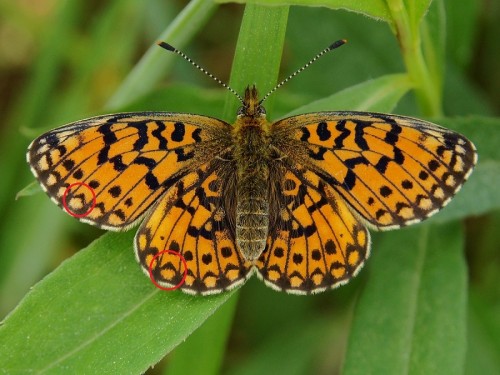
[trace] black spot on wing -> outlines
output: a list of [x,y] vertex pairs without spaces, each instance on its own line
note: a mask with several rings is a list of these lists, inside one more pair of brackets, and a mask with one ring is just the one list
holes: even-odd
[[357,121],[354,121],[356,125],[355,128],[355,136],[354,140],[355,142],[361,150],[365,151],[369,149],[369,148],[368,144],[364,138],[364,129],[367,127],[372,126],[372,123],[359,120],[355,120]]
[[356,165],[361,164],[368,165],[369,163],[369,162],[364,156],[360,156],[358,157],[347,159],[344,162],[344,164],[350,169],[354,168]]
[[300,140],[306,142],[309,140],[310,134],[309,130],[305,127],[301,127],[302,135],[300,139]]
[[172,132],[171,139],[176,142],[182,142],[184,138],[185,134],[185,125],[181,122],[176,122],[174,125],[174,131]]
[[121,194],[121,188],[119,186],[115,185],[116,186],[111,187],[108,191],[110,195],[114,198],[116,198],[120,196]]
[[345,177],[342,185],[348,190],[350,191],[355,185],[356,181],[356,177],[355,173],[351,170],[348,170]]
[[162,134],[162,133],[166,128],[165,123],[161,121],[156,121],[157,128],[152,131],[152,135],[158,140],[159,144],[159,150],[163,150],[167,149],[167,140]]
[[101,165],[109,160],[109,158],[108,154],[109,154],[110,147],[109,145],[105,145],[99,152],[98,156],[98,160],[97,165]]
[[398,142],[399,138],[399,134],[401,133],[402,129],[399,125],[395,124],[391,124],[391,129],[388,133],[387,131],[384,141],[389,144],[394,145]]
[[111,131],[111,125],[112,127],[113,123],[106,123],[102,125],[96,130],[100,133],[103,134],[103,140],[106,145],[110,145],[118,141],[116,135],[112,129]]
[[59,139],[56,134],[52,133],[50,133],[45,136],[46,143],[52,147],[54,147],[58,145],[59,143]]
[[129,127],[130,126],[137,129],[137,132],[138,138],[134,144],[133,145],[133,149],[136,151],[140,151],[148,142],[147,128],[147,124],[144,120],[143,122],[138,122],[130,123]]
[[335,147],[340,149],[344,147],[343,143],[346,138],[350,135],[350,130],[349,130],[345,128],[346,122],[345,120],[340,120],[337,124],[335,129],[341,133],[335,138]]
[[200,138],[201,128],[198,128],[193,131],[192,136],[193,140],[198,143],[202,141],[201,136]]
[[142,156],[139,156],[141,157],[137,157],[134,161],[134,164],[147,166],[146,167],[150,170],[152,170],[157,164],[157,163],[154,159]]
[[318,150],[315,152],[311,150],[309,150],[309,156],[314,159],[317,160],[324,160],[324,155],[327,151],[328,150],[324,147],[318,147]]
[[395,147],[394,146],[393,152],[394,150],[394,160],[397,164],[401,165],[404,163],[405,159],[403,152],[399,148]]
[[122,157],[121,155],[117,155],[108,160],[113,164],[113,166],[114,170],[120,172],[120,171],[124,171],[126,169],[127,165],[122,162]]
[[66,171],[71,171],[75,165],[75,162],[71,159],[65,159],[62,164]]
[[150,171],[145,176],[145,182],[148,187],[152,190],[155,190],[159,188],[160,186],[158,180],[154,174]]
[[174,151],[177,156],[177,161],[179,162],[188,160],[194,157],[194,151],[190,151],[186,153],[185,153],[184,149],[180,148],[176,149]]
[[325,141],[331,138],[332,133],[328,130],[328,126],[326,122],[322,121],[317,125],[316,132],[318,136],[318,137],[321,141]]
[[428,166],[431,171],[436,171],[439,167],[439,162],[437,160],[433,159],[428,162]]
[[58,147],[57,145],[57,150],[58,150],[61,156],[66,154],[67,150],[65,146],[63,145],[59,145]]
[[376,164],[375,163],[375,168],[379,173],[384,174],[390,161],[391,161],[387,156],[383,155],[383,157],[382,155]]
[[83,175],[83,171],[81,169],[77,169],[73,174],[73,177],[78,180],[82,179]]

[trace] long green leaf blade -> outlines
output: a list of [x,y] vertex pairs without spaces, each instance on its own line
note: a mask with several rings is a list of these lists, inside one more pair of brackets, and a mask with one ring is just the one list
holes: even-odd
[[7,373],[47,373],[57,372],[86,373],[141,373],[157,362],[169,351],[181,342],[234,293],[228,293],[200,298],[178,292],[165,292],[158,289],[145,277],[136,263],[132,249],[133,231],[123,234],[106,234],[65,262],[55,271],[38,283],[0,327],[0,362]]
[[457,374],[462,373],[465,355],[466,339],[465,329],[467,289],[466,284],[467,275],[463,252],[463,236],[459,223],[454,223],[440,226],[421,226],[384,235],[381,241],[375,244],[369,279],[356,308],[343,371],[345,375],[370,373],[399,374],[430,373]]
[[300,6],[325,7],[333,9],[343,9],[354,12],[363,14],[370,17],[388,22],[391,22],[390,14],[388,9],[384,0],[358,0],[354,2],[347,0],[214,0],[219,3],[227,3],[232,2],[265,5],[296,5]]
[[411,88],[411,83],[406,74],[394,74],[381,77],[361,83],[343,90],[330,96],[308,104],[291,112],[290,115],[300,114],[309,112],[343,110],[366,111],[391,112],[395,107],[399,101]]

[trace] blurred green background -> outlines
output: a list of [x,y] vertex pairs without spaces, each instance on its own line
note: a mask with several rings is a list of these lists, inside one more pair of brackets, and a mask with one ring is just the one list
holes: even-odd
[[[25,161],[26,148],[32,139],[43,132],[66,123],[101,113],[127,110],[157,110],[198,113],[224,118],[226,92],[208,78],[178,57],[151,47],[169,25],[174,27],[171,42],[224,82],[228,82],[245,5],[238,4],[215,5],[207,1],[194,1],[189,5],[197,15],[180,24],[172,23],[189,2],[166,0],[124,1],[0,0],[0,113],[0,210],[2,214],[0,244],[0,318],[7,316],[37,282],[103,233],[64,214],[42,193],[16,199],[16,194],[34,180]],[[201,373],[247,374],[323,374],[340,373],[348,356],[351,325],[360,296],[367,287],[376,262],[369,260],[360,275],[343,288],[313,296],[298,297],[272,291],[254,277],[200,329],[147,373],[196,373],[196,361],[201,361]],[[397,40],[387,23],[356,13],[319,7],[292,6],[289,11],[279,79],[288,75],[333,41],[345,37],[350,43],[320,61],[280,89],[269,101],[268,117],[276,119],[305,104],[374,78],[405,71],[405,66]],[[445,1],[433,2],[439,9],[446,42],[444,52],[443,124],[477,137],[493,150],[486,157],[492,172],[499,170],[494,147],[499,135],[500,83],[498,38],[500,34],[500,3],[486,0]],[[465,233],[459,256],[466,259],[464,302],[466,306],[464,324],[465,351],[459,359],[462,373],[500,374],[500,272],[500,243],[498,201],[492,198],[479,213],[454,223]],[[425,115],[411,91],[392,112],[419,117]],[[395,232],[374,235],[373,258],[377,251],[377,244]],[[145,53],[149,54],[145,70],[136,64]],[[212,345],[215,349],[206,362],[200,360]],[[126,85],[133,86],[144,80],[143,88],[127,91]],[[454,116],[459,116],[463,127],[454,127]],[[123,251],[132,253],[132,240]],[[481,181],[485,186],[497,179]],[[409,354],[418,357],[413,346]],[[481,162],[483,152],[477,143]],[[479,201],[483,193],[476,192]]]

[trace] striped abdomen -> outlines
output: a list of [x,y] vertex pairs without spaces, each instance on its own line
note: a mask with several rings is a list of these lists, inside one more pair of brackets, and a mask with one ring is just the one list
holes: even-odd
[[237,166],[237,189],[236,220],[236,242],[243,256],[248,260],[254,260],[258,258],[265,248],[268,233],[269,219],[268,185],[269,173],[268,165],[269,159],[269,147],[267,135],[267,129],[268,125],[264,118],[243,117],[237,120],[235,131],[235,146],[234,155]]
[[264,249],[268,232],[269,218],[269,205],[267,191],[267,178],[258,178],[262,176],[251,175],[239,181],[237,188],[236,233],[237,244],[246,260],[253,260],[258,258]]

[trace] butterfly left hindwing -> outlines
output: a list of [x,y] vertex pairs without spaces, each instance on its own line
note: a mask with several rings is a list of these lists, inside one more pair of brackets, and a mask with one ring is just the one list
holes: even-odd
[[[154,256],[165,250],[173,250],[184,257],[187,267],[187,276],[179,289],[191,294],[211,294],[234,288],[241,283],[250,275],[251,264],[243,258],[235,243],[234,208],[227,196],[235,195],[233,179],[235,178],[231,162],[216,160],[202,166],[197,170],[187,175],[173,186],[159,201],[155,207],[147,216],[137,232],[135,240],[136,255],[143,268],[144,272],[148,273],[150,263]],[[152,269],[155,280],[162,286],[171,287],[181,283],[184,265],[174,256],[164,255]]]

